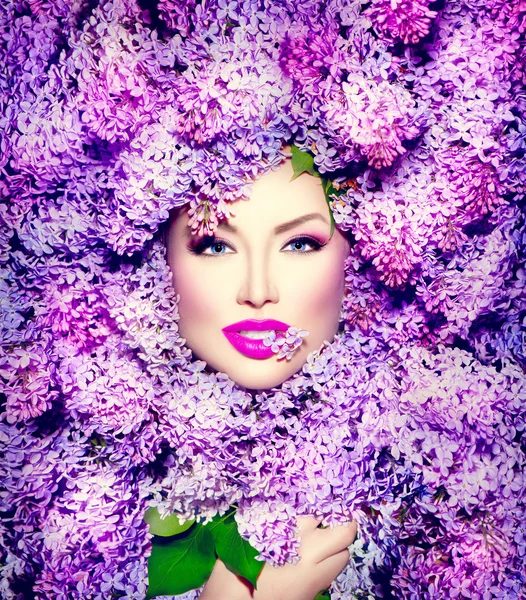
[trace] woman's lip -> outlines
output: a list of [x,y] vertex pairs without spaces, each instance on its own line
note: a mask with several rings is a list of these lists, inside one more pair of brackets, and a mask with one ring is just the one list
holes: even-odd
[[247,357],[260,360],[269,358],[275,354],[270,347],[264,344],[262,339],[254,339],[240,334],[239,331],[284,331],[288,330],[290,326],[286,323],[271,319],[258,320],[248,319],[230,325],[222,329],[223,334],[236,350]]
[[222,331],[225,336],[235,349],[247,357],[260,360],[270,358],[274,353],[270,347],[265,345],[262,340],[249,338],[240,334],[235,331],[229,331],[225,327]]
[[222,329],[223,332],[256,331],[268,331],[272,330],[285,331],[291,327],[286,323],[271,319],[258,320],[248,319],[230,325]]

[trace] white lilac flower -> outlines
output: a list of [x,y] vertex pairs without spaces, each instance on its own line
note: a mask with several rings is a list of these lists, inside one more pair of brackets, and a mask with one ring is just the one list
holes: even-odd
[[293,354],[301,345],[305,337],[309,335],[308,331],[295,328],[296,327],[289,327],[286,332],[274,331],[270,331],[264,339],[263,343],[271,348],[274,353],[277,354],[277,359],[287,358],[285,360],[291,360]]

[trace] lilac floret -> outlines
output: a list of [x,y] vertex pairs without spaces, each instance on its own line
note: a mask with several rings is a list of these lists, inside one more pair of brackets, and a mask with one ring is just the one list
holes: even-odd
[[287,358],[285,360],[291,360],[293,354],[301,345],[305,337],[309,335],[308,331],[295,328],[296,327],[289,327],[286,332],[282,332],[270,331],[266,338],[262,341],[265,345],[270,347],[275,354],[277,354],[277,359]]

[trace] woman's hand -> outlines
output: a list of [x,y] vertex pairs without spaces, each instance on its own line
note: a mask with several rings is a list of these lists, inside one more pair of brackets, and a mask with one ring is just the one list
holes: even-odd
[[303,517],[298,519],[299,534],[301,538],[300,555],[301,559],[296,565],[289,564],[279,567],[265,565],[258,579],[257,591],[247,582],[231,573],[220,560],[218,560],[201,596],[200,600],[313,600],[317,593],[329,586],[350,559],[347,548],[355,539],[357,527],[355,522],[331,528],[319,529],[320,521],[310,517]]

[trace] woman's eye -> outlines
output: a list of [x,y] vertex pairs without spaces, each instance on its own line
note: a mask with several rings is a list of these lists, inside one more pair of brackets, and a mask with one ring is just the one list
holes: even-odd
[[297,238],[287,243],[283,248],[284,251],[298,253],[303,253],[321,250],[322,244],[316,240],[312,238],[306,237]]
[[212,256],[216,256],[228,254],[232,253],[233,249],[229,245],[222,241],[212,238],[205,238],[191,248],[192,252],[197,255]]
[[[190,251],[196,255],[209,257],[212,256],[220,256],[235,253],[235,249],[231,247],[228,243],[218,239],[210,237],[205,237],[190,247]],[[282,251],[296,253],[300,254],[314,252],[320,250],[324,244],[310,237],[300,237],[289,241],[282,247]]]
[[228,247],[224,242],[216,241],[218,242],[213,242],[208,248],[204,250],[204,254],[216,255],[225,254],[227,253]]

